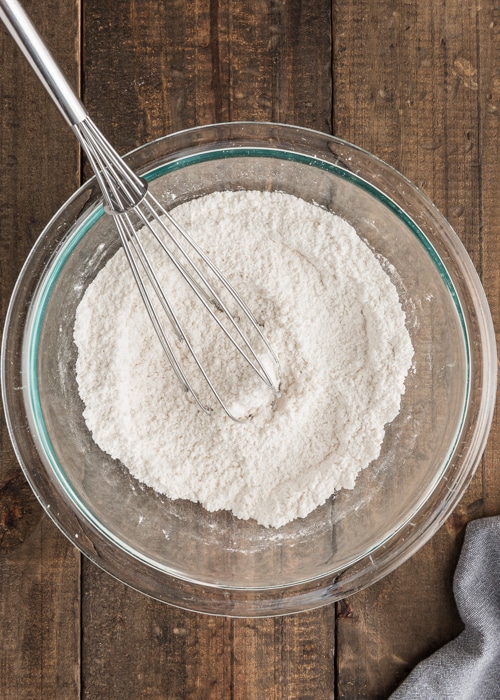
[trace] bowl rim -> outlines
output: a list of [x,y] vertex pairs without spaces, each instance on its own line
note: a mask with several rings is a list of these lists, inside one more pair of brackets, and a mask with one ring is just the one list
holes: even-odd
[[[445,228],[453,244],[461,266],[468,267],[469,283],[473,285],[477,304],[481,310],[483,349],[487,351],[489,366],[482,369],[493,380],[486,383],[486,389],[481,397],[481,405],[483,417],[482,424],[477,421],[475,433],[477,439],[470,449],[470,462],[469,467],[458,482],[453,494],[449,494],[448,500],[434,516],[428,518],[426,530],[417,532],[415,527],[405,539],[405,556],[401,559],[401,550],[394,554],[391,547],[387,548],[388,555],[385,562],[379,562],[374,566],[368,583],[355,573],[349,593],[345,592],[346,585],[342,586],[342,593],[336,597],[335,586],[331,587],[331,580],[338,571],[331,572],[285,585],[253,588],[226,586],[221,588],[234,592],[243,591],[255,594],[258,600],[260,593],[278,589],[297,589],[296,603],[304,605],[307,598],[309,608],[332,601],[361,589],[386,575],[408,558],[428,540],[442,524],[460,498],[475,469],[476,464],[484,449],[492,419],[496,386],[496,345],[492,322],[484,292],[471,260],[456,234],[429,198],[406,178],[393,168],[377,157],[362,149],[341,139],[309,129],[267,122],[226,122],[226,123],[196,127],[162,137],[143,145],[126,155],[128,160],[157,144],[184,136],[196,138],[200,133],[227,126],[230,130],[239,129],[243,131],[249,128],[260,127],[271,129],[279,128],[295,134],[308,134],[316,138],[320,137],[336,144],[340,144],[378,164],[384,170],[388,170],[421,198],[440,220],[446,224]],[[40,484],[33,479],[29,469],[25,463],[16,436],[16,425],[10,414],[6,385],[7,379],[6,355],[14,303],[19,291],[24,276],[37,249],[54,224],[71,203],[77,201],[79,197],[91,187],[96,185],[94,177],[78,189],[60,208],[44,228],[32,249],[21,271],[13,291],[7,312],[5,323],[5,331],[2,341],[2,358],[1,371],[2,393],[8,429],[17,457],[30,484],[46,512],[67,537],[84,553],[110,573],[123,580],[117,573],[85,546],[78,534],[68,529],[40,493]],[[436,256],[432,261],[446,272],[445,278],[441,275],[454,299],[455,307],[464,313],[454,286],[446,267],[432,244],[417,225],[392,198],[360,176],[345,170],[350,179],[355,178],[357,184],[361,182],[367,184],[373,194],[375,190],[388,202],[392,202],[397,209],[396,215],[404,214],[405,223],[416,233],[422,244],[422,235]],[[321,583],[321,588],[328,578],[330,582],[330,594],[319,603],[317,594],[312,605],[308,597]],[[212,585],[207,582],[195,581],[189,577],[185,580],[179,572],[160,570],[165,575],[173,577],[195,586],[204,588]],[[416,509],[398,529],[389,536],[388,540],[407,526],[407,522],[425,507],[428,500],[427,495]],[[79,239],[78,233],[90,217],[100,215],[98,209],[90,213],[75,229],[67,241],[65,248],[75,237]],[[237,149],[230,147],[211,150],[227,155],[229,150],[236,155],[242,155],[246,148]],[[469,337],[465,320],[459,312],[460,320],[465,338],[466,352],[469,353]],[[172,163],[192,157],[188,155],[174,160],[169,164],[150,169],[159,177],[163,172],[156,172],[166,167],[172,167]],[[461,434],[466,416],[466,410],[463,411],[461,426],[457,429],[456,442]],[[305,155],[304,157],[317,167],[319,162],[325,162],[319,157],[315,158]],[[374,550],[359,558],[373,561],[372,556]],[[453,457],[456,443],[449,451],[448,461]],[[285,614],[291,610],[285,609],[270,613],[273,614]],[[466,409],[469,391],[469,386],[463,403]],[[387,543],[381,542],[373,549],[378,550]],[[260,599],[260,608],[269,608]],[[276,153],[276,148],[270,147],[268,153]],[[336,171],[342,171],[342,165],[335,165]],[[294,152],[290,152],[294,161],[298,154]],[[197,611],[200,608],[181,605]],[[252,156],[260,149],[252,148]],[[260,614],[255,608],[250,614]],[[116,536],[111,541],[116,545]],[[127,555],[133,556],[128,548]],[[123,581],[133,587],[130,581]],[[213,612],[210,610],[201,610],[201,612]],[[343,577],[344,584],[349,578]],[[151,562],[149,565],[158,570]],[[293,594],[285,599],[294,598]],[[445,467],[440,470],[444,473]],[[219,614],[228,614],[226,611]],[[80,237],[85,233],[80,232]],[[88,517],[84,512],[83,517]],[[269,614],[268,610],[263,614]]]

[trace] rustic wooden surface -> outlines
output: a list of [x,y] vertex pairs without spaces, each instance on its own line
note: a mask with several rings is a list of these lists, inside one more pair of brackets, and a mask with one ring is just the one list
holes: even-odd
[[[103,130],[122,152],[167,132],[216,121],[244,119],[283,121],[334,133],[381,156],[422,187],[445,213],[465,244],[484,283],[497,329],[500,325],[500,10],[495,0],[269,0],[28,0],[24,3]],[[328,700],[387,697],[418,661],[461,631],[450,583],[467,520],[500,512],[500,424],[497,416],[480,468],[459,507],[430,543],[392,575],[349,600],[308,613],[271,620],[231,620],[182,612],[148,599],[112,579],[80,556],[43,514],[20,472],[2,422],[0,480],[0,692],[1,700],[62,699]],[[40,229],[84,177],[76,144],[4,30],[0,29],[0,246],[2,322],[17,273]]]

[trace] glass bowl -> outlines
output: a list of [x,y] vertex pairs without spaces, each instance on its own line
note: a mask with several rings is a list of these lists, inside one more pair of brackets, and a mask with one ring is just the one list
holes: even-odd
[[399,416],[388,426],[380,457],[359,475],[355,489],[341,491],[307,517],[272,530],[251,521],[241,521],[227,512],[208,513],[200,504],[165,498],[134,480],[123,466],[98,449],[85,425],[75,378],[76,349],[72,338],[75,310],[85,290],[119,245],[112,221],[104,214],[95,180],[90,180],[65,204],[43,231],[21,272],[8,311],[2,349],[2,387],[8,425],[17,456],[32,487],[49,516],[86,556],[118,579],[152,597],[193,611],[234,616],[278,615],[309,609],[343,598],[376,581],[406,560],[436,532],[462,495],[482,454],[491,422],[496,388],[496,349],[491,318],[483,290],[470,259],[453,230],[429,200],[405,178],[372,155],[334,137],[301,128],[265,123],[228,123],[186,130],[147,144],[127,156],[130,165],[149,180],[153,191],[167,207],[216,190],[254,189],[283,191],[316,203],[344,217],[380,258],[400,295],[415,352]]

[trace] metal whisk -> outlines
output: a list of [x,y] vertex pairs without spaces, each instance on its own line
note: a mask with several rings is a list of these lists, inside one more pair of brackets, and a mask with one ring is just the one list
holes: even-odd
[[[17,0],[0,0],[0,17],[28,60],[80,142],[93,169],[104,198],[106,212],[113,216],[122,245],[148,314],[165,353],[178,379],[205,412],[212,410],[201,397],[192,380],[188,378],[175,350],[171,335],[166,331],[165,324],[186,346],[192,360],[191,364],[205,381],[214,397],[228,416],[239,423],[244,419],[234,414],[211,380],[209,372],[201,361],[162,287],[138,233],[142,229],[147,230],[159,244],[167,257],[225,336],[232,347],[255,374],[277,397],[279,392],[279,364],[277,358],[253,315],[222,273],[218,270],[187,232],[175,220],[150,192],[146,180],[136,175],[112,147],[91,120],[84,106],[72,89],[27,15]],[[168,321],[167,325],[162,321],[164,315]]]

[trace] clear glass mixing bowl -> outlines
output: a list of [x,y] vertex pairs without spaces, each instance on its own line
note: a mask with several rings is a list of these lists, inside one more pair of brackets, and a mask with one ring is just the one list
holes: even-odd
[[295,127],[258,123],[231,123],[198,128],[162,138],[131,153],[126,160],[150,181],[152,189],[167,207],[216,190],[237,189],[281,190],[318,204],[346,218],[381,259],[400,294],[415,352],[414,366],[407,380],[400,415],[388,428],[380,457],[359,476],[355,489],[341,492],[306,517],[275,530],[235,518],[228,512],[209,513],[198,504],[165,498],[135,481],[123,466],[98,449],[85,425],[75,379],[76,349],[72,339],[75,311],[87,286],[119,246],[112,221],[103,212],[95,180],[88,181],[58,212],[40,236],[21,273],[10,304],[3,341],[2,386],[9,430],[20,462],[31,485],[49,516],[84,554],[120,580],[157,599],[191,610],[235,616],[277,615],[308,609],[340,599],[378,580],[407,559],[432,536],[460,498],[483,452],[492,417],[496,384],[496,348],[489,309],[474,267],[455,233],[429,200],[401,175],[370,154],[331,136]]

